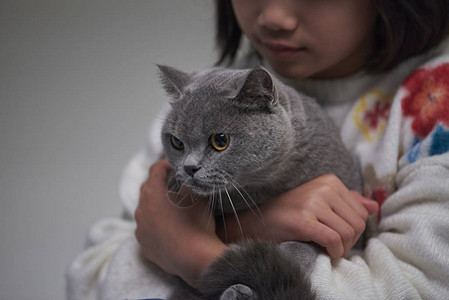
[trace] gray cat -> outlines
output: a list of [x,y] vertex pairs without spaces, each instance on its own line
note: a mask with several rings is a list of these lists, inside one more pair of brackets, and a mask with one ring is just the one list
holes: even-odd
[[[208,196],[216,215],[231,213],[266,202],[287,191],[321,175],[335,173],[349,189],[361,190],[361,177],[357,165],[345,148],[334,125],[313,99],[300,94],[273,77],[263,68],[244,70],[233,70],[217,68],[189,74],[167,66],[159,66],[163,85],[172,100],[172,108],[166,118],[161,135],[166,157],[173,168],[175,181],[187,186],[195,193]],[[202,276],[199,292],[186,288],[178,289],[171,299],[313,299],[315,295],[308,278],[320,249],[312,243],[288,242],[280,244],[246,239],[234,245],[210,266]]]

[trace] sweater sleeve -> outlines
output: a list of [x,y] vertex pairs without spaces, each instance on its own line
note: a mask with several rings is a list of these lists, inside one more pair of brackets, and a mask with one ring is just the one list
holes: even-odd
[[[364,252],[333,261],[323,254],[319,257],[311,280],[321,299],[437,299],[449,294],[449,114],[449,64],[442,59],[429,64],[413,73],[407,78],[393,97],[385,128],[374,127],[368,140],[366,131],[361,133],[361,137],[354,147],[362,161],[367,195],[377,199],[382,207],[376,230],[368,241]],[[384,131],[375,139],[373,133],[377,133]],[[377,112],[381,111],[377,104]]]
[[[119,187],[119,191],[124,210],[122,217],[111,217],[102,219],[93,224],[87,234],[85,247],[74,259],[69,266],[66,276],[67,299],[74,300],[144,298],[148,295],[156,292],[157,296],[165,297],[171,286],[170,280],[160,269],[141,258],[138,245],[134,238],[135,222],[133,218],[134,211],[138,203],[140,187],[148,175],[149,166],[160,157],[161,151],[159,132],[162,118],[157,118],[157,122],[150,128],[146,146],[130,160],[124,170]],[[152,293],[148,291],[152,288]]]

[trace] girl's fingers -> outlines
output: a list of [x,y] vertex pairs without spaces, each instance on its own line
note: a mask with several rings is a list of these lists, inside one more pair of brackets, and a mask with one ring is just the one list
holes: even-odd
[[345,252],[344,246],[339,233],[338,233],[326,225],[317,221],[312,223],[314,224],[309,227],[309,233],[312,238],[310,240],[324,247],[328,253],[331,258],[337,258],[342,257]]
[[148,205],[154,200],[159,199],[163,199],[159,196],[166,194],[168,189],[166,181],[167,181],[167,173],[171,168],[166,160],[162,160],[155,163],[150,167],[149,171],[149,175],[148,179],[143,182],[140,188],[139,200],[139,204],[136,210],[138,212]]
[[379,206],[377,201],[367,198],[364,197],[357,192],[355,191],[351,191],[351,192],[356,199],[363,205],[368,212],[369,215],[374,215],[378,213],[379,209]]
[[350,250],[361,234],[364,230],[365,224],[352,210],[347,204],[345,208],[341,207],[337,208],[342,210],[345,209],[351,212],[345,211],[342,217],[341,212],[336,212],[330,209],[324,213],[322,217],[318,219],[320,222],[329,227],[339,235],[344,249],[344,255]]
[[[355,192],[350,191],[337,176],[330,174],[329,174],[318,177],[321,182],[322,187],[326,192],[327,196],[332,196],[327,199],[330,205],[334,202],[335,195],[339,196],[346,203],[351,206],[352,210],[358,214],[362,219],[367,219],[368,215],[368,211],[360,201],[354,194]],[[342,203],[337,201],[336,203]]]
[[365,220],[368,218],[369,213],[366,207],[362,203],[360,198],[364,198],[360,194],[354,191],[348,190],[346,186],[337,178],[330,181],[330,185],[339,196],[352,208],[353,212],[358,213],[356,214]]
[[328,208],[317,213],[320,222],[328,226],[339,234],[344,248],[344,254],[348,253],[366,228],[366,220],[368,217],[368,212],[367,210],[356,196],[357,195],[348,190],[344,184],[335,176],[326,176],[325,179],[328,186],[331,190],[328,195],[324,199],[327,203]]
[[165,159],[155,163],[150,167],[149,172],[149,181],[154,180],[160,182],[164,182],[166,181],[167,173],[171,168],[167,160]]
[[[365,230],[366,224],[367,212],[362,216],[348,203],[341,199],[341,200],[337,202],[333,202],[330,206],[333,211],[337,215],[344,221],[352,228],[354,232],[353,231],[354,236],[352,238],[356,237],[356,240],[360,234]],[[346,233],[345,238],[349,238],[348,233]],[[342,231],[345,232],[347,231]]]

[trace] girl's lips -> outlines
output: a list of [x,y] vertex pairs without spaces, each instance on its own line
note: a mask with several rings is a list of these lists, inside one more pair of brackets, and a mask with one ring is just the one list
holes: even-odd
[[307,48],[302,47],[298,47],[290,46],[286,44],[273,42],[263,42],[264,47],[274,56],[280,57],[283,58],[287,58],[295,55],[302,51],[303,51]]

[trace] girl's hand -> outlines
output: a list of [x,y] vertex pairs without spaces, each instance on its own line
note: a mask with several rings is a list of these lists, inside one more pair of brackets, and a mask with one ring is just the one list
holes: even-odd
[[[378,202],[362,197],[358,192],[348,190],[342,182],[334,175],[324,175],[300,186],[276,198],[260,207],[264,223],[250,210],[239,213],[241,225],[246,236],[279,242],[295,240],[307,242],[312,241],[326,248],[331,259],[345,256],[354,245],[365,229],[368,216],[378,212]],[[226,221],[227,241],[235,241],[241,237],[232,217],[228,217]],[[224,239],[224,227],[221,223],[217,232]]]
[[179,276],[194,287],[200,275],[211,262],[217,258],[226,247],[216,235],[214,218],[209,218],[206,200],[201,200],[194,206],[190,208],[180,208],[173,205],[168,198],[168,190],[166,182],[167,176],[170,167],[166,159],[154,164],[150,169],[149,179],[142,184],[138,207],[135,212],[135,218],[137,225],[135,235],[141,247],[141,251],[144,256],[158,265],[167,272]]

